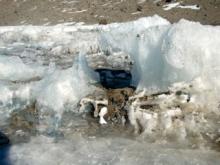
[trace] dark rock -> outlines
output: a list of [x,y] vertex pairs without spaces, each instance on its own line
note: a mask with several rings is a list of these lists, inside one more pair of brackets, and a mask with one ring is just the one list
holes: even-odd
[[16,10],[15,9],[14,14],[18,15],[18,11]]
[[156,3],[156,6],[161,6],[161,4],[160,3]]
[[130,87],[132,78],[132,76],[130,72],[122,70],[118,70],[102,69],[97,69],[96,72],[98,72],[100,77],[100,82],[102,86],[108,89],[110,88],[113,89],[121,88]]
[[142,11],[143,7],[139,5],[137,7],[137,11]]
[[122,12],[126,12],[127,8],[125,7],[121,7],[120,10]]
[[174,0],[165,0],[166,3],[169,3],[173,1]]
[[99,22],[100,25],[107,25],[108,24],[107,20],[103,18],[104,19],[100,19]]

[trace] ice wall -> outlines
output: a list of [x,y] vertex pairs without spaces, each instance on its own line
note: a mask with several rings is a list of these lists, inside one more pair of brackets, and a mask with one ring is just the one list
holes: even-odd
[[[134,77],[134,83],[140,88],[155,86],[160,89],[168,86],[175,82],[182,81],[192,81],[196,76],[201,76],[204,78],[210,77],[212,81],[217,81],[220,63],[219,60],[220,53],[219,47],[220,41],[218,37],[220,34],[220,27],[207,26],[185,20],[182,20],[175,24],[171,25],[165,20],[155,16],[155,17],[146,19],[141,25],[135,22],[122,24],[118,27],[110,26],[110,30],[102,32],[102,39],[104,42],[103,46],[108,49],[109,47],[116,50],[119,49],[129,53],[135,62],[133,73]],[[216,82],[215,86],[220,84]]]
[[[65,25],[42,27],[32,26],[4,27],[0,27],[0,71],[1,89],[0,93],[5,93],[0,95],[1,110],[7,111],[7,109],[13,110],[18,108],[10,109],[8,105],[15,105],[13,100],[22,98],[26,101],[25,105],[35,102],[40,109],[51,109],[60,115],[66,109],[73,109],[79,99],[88,93],[93,86],[91,80],[96,81],[96,75],[87,66],[84,55],[88,56],[96,54],[103,51],[114,52],[122,51],[130,55],[134,62],[134,66],[132,71],[133,83],[140,90],[144,88],[151,89],[162,90],[168,87],[175,82],[184,81],[189,82],[199,77],[199,82],[198,88],[208,90],[215,94],[215,99],[217,100],[217,93],[219,86],[220,49],[219,45],[220,27],[208,26],[202,25],[198,23],[182,20],[172,25],[166,20],[158,16],[142,18],[132,22],[122,23],[116,23],[107,25],[79,26],[63,26]],[[78,61],[75,57],[79,57]]]

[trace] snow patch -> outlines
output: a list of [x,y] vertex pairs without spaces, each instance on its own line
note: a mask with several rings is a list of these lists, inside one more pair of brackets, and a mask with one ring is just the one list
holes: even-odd
[[174,8],[189,9],[196,10],[200,10],[200,7],[197,5],[184,5],[180,3],[182,2],[177,2],[173,3],[167,4],[163,6],[163,9],[166,11],[170,10]]

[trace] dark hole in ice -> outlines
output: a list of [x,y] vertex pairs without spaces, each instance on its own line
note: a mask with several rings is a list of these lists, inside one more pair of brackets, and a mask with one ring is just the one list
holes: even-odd
[[1,132],[0,133],[0,164],[3,165],[9,165],[11,164],[9,160],[9,153],[10,143],[9,139],[6,135]]
[[131,83],[132,77],[131,73],[128,71],[122,70],[118,70],[102,69],[98,69],[95,71],[99,73],[100,81],[101,85],[106,88],[109,89],[115,89],[120,88],[131,87]]
[[7,136],[1,132],[0,133],[0,147],[4,146],[5,145],[9,144],[9,140]]

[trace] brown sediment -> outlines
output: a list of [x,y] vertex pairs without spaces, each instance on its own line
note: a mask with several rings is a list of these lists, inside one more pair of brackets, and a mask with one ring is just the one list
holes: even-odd
[[127,100],[128,102],[129,97],[133,95],[134,91],[134,89],[130,88],[122,88],[120,89],[111,89],[107,90],[108,102],[108,111],[107,118],[111,118],[110,119],[115,117],[119,119],[120,121],[121,116],[125,116],[126,114],[124,107],[125,107]]
[[37,126],[39,123],[39,115],[38,111],[35,107],[35,104],[33,104],[22,110],[13,111],[8,120],[8,124],[9,123],[7,127],[4,131],[8,136],[11,142],[14,143],[18,143],[28,141],[32,135],[36,135],[37,131]]
[[143,17],[152,16],[156,14],[161,16],[167,19],[171,22],[176,22],[183,18],[193,21],[198,21],[203,24],[220,25],[220,0],[181,0],[182,5],[197,5],[202,9],[196,10],[175,8],[171,10],[167,11],[163,10],[163,5],[167,3],[163,0],[157,3],[153,3],[153,1],[147,1],[140,3],[136,0],[126,0],[122,1],[114,0],[108,1],[110,0],[95,0],[91,1],[83,0],[76,1],[75,3],[67,3],[67,1],[61,0],[53,1],[37,0],[22,1],[24,0],[17,0],[16,2],[12,0],[0,0],[0,26],[15,25],[23,25],[27,24],[40,25],[53,25],[66,22],[84,22],[87,24],[95,24],[99,23],[104,24],[115,22],[122,22],[134,20],[138,18]]

